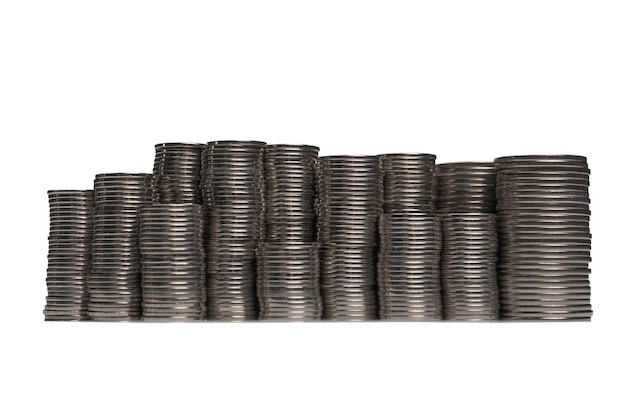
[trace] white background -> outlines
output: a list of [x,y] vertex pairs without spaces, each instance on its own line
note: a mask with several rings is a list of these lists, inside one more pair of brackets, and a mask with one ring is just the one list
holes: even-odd
[[[623,143],[626,132],[626,14],[623,2],[581,1],[285,1],[21,1],[0,1],[0,112],[2,219],[0,288],[2,416],[62,415],[66,416],[157,415],[385,416],[412,415],[624,415],[624,344]],[[594,315],[591,323],[392,324],[388,323],[344,324],[113,324],[44,322],[48,213],[46,189],[91,187],[94,174],[108,172],[150,172],[156,142],[204,142],[218,139],[246,139],[319,145],[323,155],[347,153],[426,152],[438,154],[438,162],[490,159],[507,154],[568,153],[587,155],[592,172],[592,300]]]

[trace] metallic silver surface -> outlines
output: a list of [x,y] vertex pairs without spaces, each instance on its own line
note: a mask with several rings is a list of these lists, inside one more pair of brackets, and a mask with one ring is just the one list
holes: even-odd
[[319,158],[320,170],[318,188],[318,236],[321,246],[320,252],[321,272],[321,288],[324,307],[324,318],[330,320],[354,321],[378,319],[375,260],[378,241],[377,233],[378,219],[382,211],[382,186],[381,161],[378,156],[328,156]]
[[96,175],[94,183],[95,205],[94,211],[91,272],[89,278],[89,314],[92,320],[107,321],[138,320],[141,316],[141,261],[139,247],[139,210],[144,205],[152,203],[152,174],[136,174],[115,173]]
[[264,218],[264,177],[263,164],[265,143],[254,141],[216,141],[206,144],[202,157],[202,180],[201,184],[205,213],[206,229],[205,234],[208,316],[210,320],[238,321],[257,319],[256,270],[256,248],[265,235]]
[[[404,211],[381,215],[380,224],[380,249],[378,255],[378,294],[381,319],[398,321],[429,320],[439,320],[443,317],[439,268],[441,244],[440,218],[420,211]],[[406,239],[408,234],[415,239]]]
[[202,171],[202,154],[204,145],[189,143],[163,143],[155,145],[155,155],[153,169],[153,198],[156,203],[183,203],[202,204],[202,196],[200,184]]
[[139,244],[141,253],[142,273],[142,320],[202,320],[206,318],[207,306],[204,242],[204,214],[202,205],[189,203],[145,205],[140,212],[140,221]]
[[88,304],[89,297],[87,280],[91,267],[91,244],[93,229],[93,210],[94,192],[90,190],[49,190],[48,194],[50,209],[50,228],[48,240],[49,246],[47,276],[46,280],[47,288],[47,295],[44,313],[46,321],[67,320],[77,321],[89,319]]
[[492,320],[499,318],[499,298],[497,274],[497,227],[495,214],[477,212],[473,213],[455,213],[455,207],[450,207],[451,213],[442,215],[442,243],[441,276],[444,318],[448,320]]
[[585,157],[568,155],[530,155],[498,158],[495,162],[497,177],[496,187],[500,245],[498,267],[500,292],[501,314],[503,319],[558,320],[573,320],[590,319],[592,314],[590,299],[589,274],[591,235],[589,228],[589,171]]

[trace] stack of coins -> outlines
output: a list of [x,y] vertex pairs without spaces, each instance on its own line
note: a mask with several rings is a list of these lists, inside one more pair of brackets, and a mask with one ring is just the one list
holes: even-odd
[[426,213],[434,213],[436,209],[436,199],[437,178],[435,174],[435,164],[436,156],[431,154],[383,154],[381,158],[384,182],[383,193],[385,213],[393,213],[407,211],[418,211]]
[[317,176],[317,159],[319,148],[306,145],[267,145],[265,152],[264,174],[265,182],[265,204],[266,242],[313,242],[316,238],[314,229]]
[[257,286],[260,308],[259,319],[264,320],[319,320],[322,315],[322,303],[319,282],[319,266],[318,253],[319,245],[315,243],[293,243],[262,243],[258,249],[258,279]]
[[495,210],[495,168],[493,163],[468,162],[458,163],[438,164],[436,168],[438,187],[438,208],[442,217],[442,233],[443,241],[441,267],[444,318],[451,320],[490,320],[499,318],[499,299],[497,275],[497,228]]
[[141,208],[140,216],[140,232],[139,239],[142,269],[143,320],[164,320],[168,321],[179,320],[203,320],[206,316],[205,260],[203,242],[204,223],[202,206],[197,204],[155,204]]
[[507,319],[528,319],[535,320],[566,319],[583,320],[591,318],[592,312],[590,300],[589,269],[591,242],[589,223],[590,214],[588,189],[590,172],[585,157],[566,155],[534,155],[496,158],[497,185],[496,189],[500,239],[499,270],[501,317]]
[[206,239],[208,319],[236,321],[257,318],[256,273],[256,249],[264,234],[263,165],[265,143],[253,141],[217,141],[208,143],[204,150],[202,184],[206,221]]
[[491,162],[460,162],[458,163],[448,163],[436,165],[437,188],[437,208],[440,214],[453,213],[496,213],[496,196],[495,192],[496,180],[495,165]]
[[141,318],[141,262],[139,248],[139,208],[152,201],[151,181],[153,176],[149,174],[97,174],[94,183],[94,197],[95,201],[92,250],[92,269],[89,279],[89,313],[92,320],[111,321],[137,320]]
[[369,320],[378,318],[377,303],[375,257],[378,239],[377,232],[378,220],[382,210],[380,160],[375,156],[329,156],[320,158],[318,213],[318,233],[321,246],[321,286],[324,305],[324,318],[332,320]]
[[442,229],[443,241],[441,261],[441,279],[443,294],[443,304],[444,318],[450,320],[493,320],[499,318],[499,298],[497,274],[497,231],[496,218],[495,214],[473,213],[450,213],[442,216]]
[[438,216],[425,214],[421,211],[405,212],[386,214],[382,215],[380,224],[379,281],[380,318],[386,320],[440,320],[442,316],[441,285],[439,279],[439,267],[441,247],[441,239],[440,220]]
[[153,173],[153,198],[155,203],[181,203],[202,204],[202,199],[200,183],[202,170],[202,155],[203,145],[187,143],[164,143],[155,145],[155,155]]
[[46,284],[48,294],[44,313],[46,321],[59,320],[85,320],[89,318],[88,311],[88,294],[87,279],[91,266],[91,251],[93,208],[93,190],[53,190],[48,192],[50,212],[50,222],[48,264]]
[[435,155],[427,154],[381,154],[384,182],[383,194],[385,214],[381,217],[380,228],[380,249],[378,259],[378,293],[380,308],[380,318],[388,320],[436,320],[442,318],[441,289],[439,274],[439,264],[441,244],[440,220],[436,213],[436,196]]
[[267,145],[265,151],[264,171],[265,185],[265,210],[266,242],[259,247],[257,253],[257,267],[258,275],[257,288],[260,310],[259,318],[266,320],[312,320],[321,318],[322,311],[319,284],[319,245],[314,243],[316,235],[314,230],[318,147],[304,145]]

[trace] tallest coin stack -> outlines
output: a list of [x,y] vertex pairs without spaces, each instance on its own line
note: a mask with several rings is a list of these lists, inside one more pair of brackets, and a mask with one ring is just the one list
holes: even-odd
[[590,302],[589,270],[591,239],[589,224],[590,213],[588,188],[589,184],[589,171],[586,158],[579,156],[556,155],[552,156],[525,156],[505,157],[496,159],[497,182],[496,186],[500,244],[499,273],[501,317],[508,319],[589,319],[592,314]]
[[257,252],[257,291],[260,309],[259,318],[263,320],[315,320],[321,318],[322,308],[319,286],[319,269],[318,244],[314,241],[315,193],[318,147],[303,145],[267,145],[265,152],[265,169],[266,242],[261,244]]
[[264,228],[263,164],[265,143],[254,141],[217,141],[208,143],[204,150],[202,185],[206,217],[205,239],[206,243],[208,319],[236,321],[257,319],[256,271],[256,249],[263,236]]

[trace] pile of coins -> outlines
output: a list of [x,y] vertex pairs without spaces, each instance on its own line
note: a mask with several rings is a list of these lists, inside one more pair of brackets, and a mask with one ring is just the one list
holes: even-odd
[[264,320],[279,320],[283,321],[292,320],[319,320],[322,315],[322,301],[320,293],[318,251],[320,246],[316,243],[294,243],[262,243],[258,249],[258,274],[257,289],[260,307],[259,319]]
[[382,211],[380,159],[375,156],[328,156],[320,158],[318,213],[318,232],[320,244],[321,272],[321,287],[324,304],[324,318],[332,320],[369,320],[378,318],[377,303],[375,257],[378,239],[377,232],[378,220]]
[[265,143],[253,141],[217,141],[208,143],[203,152],[203,168],[202,187],[206,221],[205,243],[207,266],[208,319],[235,321],[253,319],[257,318],[256,273],[256,257],[255,252],[264,235],[264,217],[263,164]]
[[438,208],[441,214],[443,244],[442,249],[441,272],[444,318],[451,320],[490,320],[497,319],[499,315],[499,299],[497,269],[497,228],[495,210],[495,191],[496,175],[493,163],[468,162],[441,164],[436,166],[438,186]]
[[554,319],[590,319],[592,314],[590,299],[589,270],[591,239],[589,224],[590,213],[588,188],[590,171],[585,157],[565,155],[531,155],[496,158],[497,185],[496,189],[500,244],[498,272],[500,287],[501,317],[507,319],[549,320]]
[[88,311],[88,294],[87,280],[91,265],[91,251],[93,208],[93,190],[52,190],[48,192],[50,215],[49,245],[47,277],[46,281],[48,294],[44,313],[46,321],[57,320],[85,320],[89,318]]
[[89,314],[92,320],[122,321],[140,319],[142,294],[141,283],[141,262],[139,248],[139,210],[141,206],[151,202],[152,198],[151,184],[152,174],[133,174],[97,174],[94,183],[94,211],[92,253],[92,269],[89,278]]
[[187,143],[164,143],[155,145],[155,156],[153,170],[153,199],[155,203],[179,203],[202,204],[202,197],[200,184],[202,169],[202,155],[203,145]]
[[220,320],[374,320],[492,320],[496,319],[585,320],[591,318],[590,285],[589,170],[585,156],[539,155],[501,157],[492,162],[435,163],[436,155],[401,153],[372,156],[318,156],[319,148],[309,145],[269,145],[256,141],[214,141],[207,144],[157,143],[152,174],[111,173],[95,175],[94,190],[49,190],[50,223],[45,320],[153,321]]
[[204,223],[202,206],[197,204],[153,204],[142,208],[140,214],[140,232],[139,239],[142,269],[143,320],[157,321],[162,320],[203,320],[206,314],[205,260],[203,242]]
[[317,156],[319,151],[317,147],[305,145],[268,145],[265,149],[264,175],[265,181],[265,210],[266,242],[257,249],[257,293],[260,307],[259,318],[263,320],[313,320],[321,318],[322,308],[319,286],[319,245],[314,243],[316,236],[314,228],[317,175]]
[[441,290],[439,275],[439,265],[441,245],[440,219],[436,214],[436,196],[435,155],[427,154],[387,154],[381,156],[384,181],[383,193],[385,214],[381,217],[380,228],[380,249],[378,257],[378,293],[381,319],[392,320],[438,320],[442,318]]

